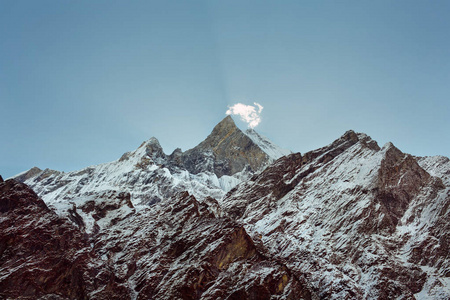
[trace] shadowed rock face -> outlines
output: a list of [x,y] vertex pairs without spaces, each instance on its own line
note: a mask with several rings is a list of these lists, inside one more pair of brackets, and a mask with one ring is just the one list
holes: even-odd
[[[242,226],[227,218],[216,217],[208,204],[199,202],[192,196],[187,193],[180,193],[169,200],[158,204],[146,214],[137,214],[98,235],[96,245],[101,252],[108,256],[108,260],[114,262],[114,268],[121,280],[135,283],[134,291],[138,299],[231,299],[238,289],[243,299],[269,299],[275,297],[290,299],[316,299],[305,279],[294,276],[284,265],[263,255]],[[138,237],[132,232],[141,227]],[[255,296],[255,291],[260,291],[261,296]]]
[[125,290],[114,280],[115,276],[106,267],[98,263],[100,259],[92,252],[87,237],[68,221],[60,218],[44,204],[29,187],[14,180],[8,180],[0,184],[0,256],[0,297],[34,299],[46,295],[68,299],[90,299],[90,295],[99,285],[105,287],[97,296],[108,298],[122,298],[125,294]]
[[[29,187],[13,180],[0,183],[0,267],[0,297],[25,298],[33,299],[45,296],[58,299],[233,299],[238,296],[242,299],[269,299],[274,296],[290,299],[314,299],[314,295],[305,280],[294,275],[285,266],[262,255],[243,227],[226,218],[217,218],[206,203],[201,203],[187,193],[178,194],[168,201],[159,205],[151,212],[131,214],[118,219],[115,223],[91,235],[86,234],[66,220],[59,217],[45,205]],[[93,216],[103,217],[109,211],[119,210],[119,206],[131,206],[127,194],[105,197],[109,202],[87,202],[82,208],[85,213],[94,212]]]
[[206,171],[210,171],[214,173],[219,177],[226,175],[232,175],[243,170],[247,166],[253,171],[260,170],[262,166],[268,163],[269,157],[246,135],[237,127],[231,117],[227,116],[214,128],[212,132],[204,141],[194,148],[183,153],[182,158],[183,164],[188,171],[194,174]]
[[415,159],[411,155],[405,154],[391,144],[388,144],[385,152],[385,156],[381,162],[378,172],[378,178],[376,198],[381,207],[380,211],[385,215],[380,226],[392,233],[393,233],[400,220],[408,208],[410,203],[426,185],[431,185],[435,189],[440,189],[431,181],[431,177],[426,171],[420,167]]

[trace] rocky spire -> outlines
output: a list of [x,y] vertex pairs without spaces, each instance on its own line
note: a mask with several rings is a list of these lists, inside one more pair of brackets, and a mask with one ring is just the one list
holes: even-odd
[[213,145],[219,143],[224,138],[225,138],[237,130],[239,130],[231,116],[227,116],[220,122],[215,126],[211,133],[207,138],[205,141],[210,143]]
[[165,158],[166,156],[164,153],[163,149],[160,144],[157,138],[153,137],[143,144],[145,144],[145,148],[146,154],[150,157],[154,159],[161,158]]
[[255,171],[269,161],[270,157],[236,126],[231,116],[227,116],[221,122],[216,125],[209,136],[202,142],[198,146],[183,153],[183,163],[187,170],[195,174],[204,171],[209,171],[213,172],[219,177],[226,175],[232,175],[243,170],[246,166]]

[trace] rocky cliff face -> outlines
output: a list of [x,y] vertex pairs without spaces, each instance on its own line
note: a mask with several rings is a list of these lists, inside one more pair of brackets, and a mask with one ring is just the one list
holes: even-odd
[[0,212],[2,220],[0,227],[0,263],[2,267],[0,285],[0,297],[33,299],[46,296],[52,299],[252,299],[268,299],[275,297],[286,299],[312,299],[316,298],[305,278],[293,275],[286,266],[262,254],[242,226],[227,218],[217,218],[208,204],[199,202],[185,191],[150,209],[125,215],[117,212],[119,206],[131,206],[124,195],[110,199],[107,205],[88,202],[84,205],[87,211],[95,211],[96,220],[115,219],[89,235],[84,232],[84,226],[75,226],[69,221],[59,217],[47,207],[30,188],[12,179],[0,184]]
[[428,159],[416,159],[402,152],[389,143],[381,149],[368,136],[350,131],[327,147],[304,154],[294,154],[281,158],[262,172],[229,192],[222,201],[224,213],[244,225],[252,237],[261,237],[271,255],[284,262],[294,271],[305,272],[322,299],[370,299],[419,298],[444,299],[449,297],[448,282],[448,266],[449,186],[444,184],[440,177],[430,175],[419,163],[429,166]]
[[[402,152],[389,142],[381,148],[367,135],[349,131],[328,146],[303,154],[281,150],[253,131],[242,133],[228,116],[215,127],[210,136],[196,147],[185,152],[178,149],[166,156],[156,139],[152,138],[134,151],[125,154],[117,161],[68,173],[35,169],[16,177],[31,186],[44,202],[25,186],[13,181],[0,182],[1,233],[0,256],[1,269],[0,284],[4,288],[3,297],[17,297],[29,286],[33,287],[25,294],[35,298],[45,295],[57,295],[62,298],[173,299],[449,299],[450,160],[444,157],[414,157]],[[42,283],[50,280],[60,283],[53,289]]]
[[92,299],[93,294],[97,298],[122,299],[127,296],[127,291],[120,284],[114,274],[95,252],[92,248],[88,237],[68,220],[60,217],[48,208],[42,200],[27,186],[14,180],[8,180],[0,184],[0,279],[0,297],[4,299],[34,299],[46,296],[49,299]]
[[[244,228],[229,218],[216,217],[212,205],[216,204],[212,198],[210,204],[198,202],[192,195],[185,192],[176,195],[167,201],[161,202],[151,209],[131,216],[97,235],[95,246],[108,260],[113,262],[115,273],[132,287],[135,294],[130,296],[141,299],[250,299],[259,294],[260,299],[268,299],[273,296],[289,299],[312,299],[314,295],[305,279],[291,274],[289,269],[276,261],[264,256],[259,250]],[[287,284],[293,288],[286,288]]]

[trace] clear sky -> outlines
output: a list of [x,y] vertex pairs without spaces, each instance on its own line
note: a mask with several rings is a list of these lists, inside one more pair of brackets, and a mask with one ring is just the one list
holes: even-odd
[[[228,107],[239,102],[247,104],[260,103],[264,108],[261,114],[262,121],[255,129],[282,147],[298,152],[305,152],[329,144],[349,129],[369,134],[382,145],[389,141],[405,152],[417,155],[450,155],[450,1],[137,1],[1,0],[0,5],[0,172],[4,179],[35,166],[67,171],[114,160],[154,135],[168,154],[178,147],[187,150],[202,141],[225,115]],[[237,121],[238,126],[245,130],[246,123]]]

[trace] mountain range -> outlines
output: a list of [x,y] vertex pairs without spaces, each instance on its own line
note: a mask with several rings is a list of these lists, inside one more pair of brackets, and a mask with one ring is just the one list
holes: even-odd
[[228,116],[215,126],[210,135],[197,146],[184,152],[179,148],[167,156],[156,138],[151,138],[133,151],[125,153],[118,160],[70,172],[33,168],[0,183],[0,298],[9,299],[450,299],[450,260],[449,256],[450,230],[450,159],[442,156],[418,157],[404,153],[391,143],[380,146],[366,134],[348,131],[329,145],[303,154],[282,149],[252,129],[242,132]]

